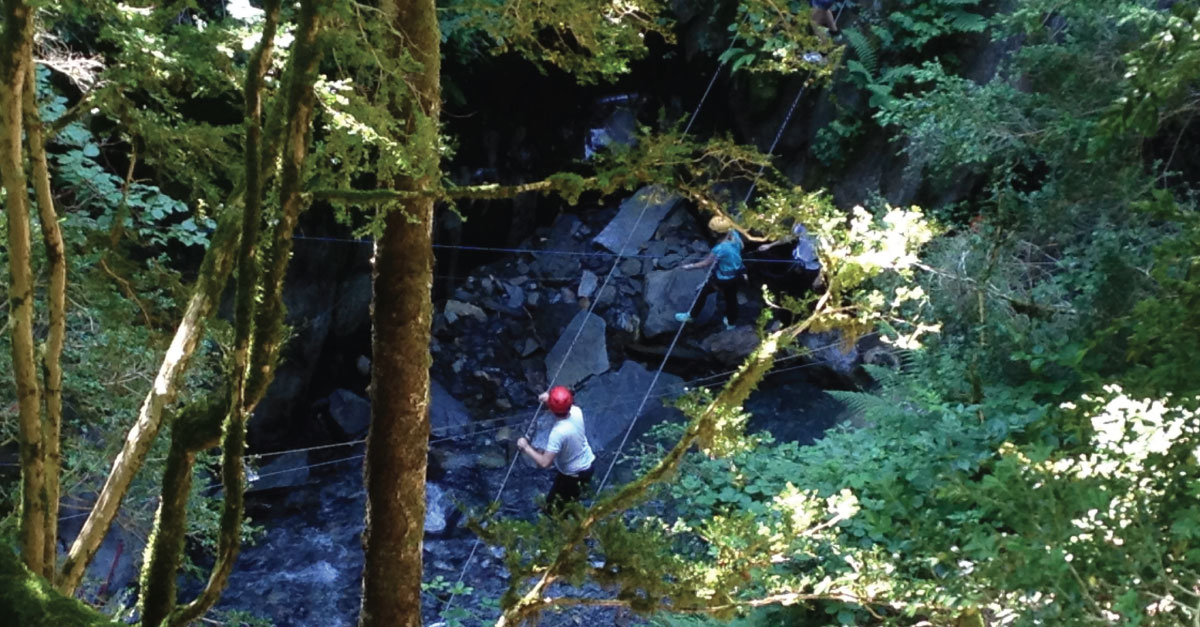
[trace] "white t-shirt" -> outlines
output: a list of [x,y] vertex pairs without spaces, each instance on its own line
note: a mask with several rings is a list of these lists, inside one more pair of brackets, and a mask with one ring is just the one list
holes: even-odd
[[582,411],[578,406],[572,406],[567,417],[557,419],[548,437],[545,452],[555,454],[554,464],[558,471],[567,475],[575,475],[589,468],[595,460],[594,454],[587,440]]

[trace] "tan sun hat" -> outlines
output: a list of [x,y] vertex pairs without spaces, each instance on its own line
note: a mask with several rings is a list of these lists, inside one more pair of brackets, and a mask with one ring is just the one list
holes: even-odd
[[708,223],[708,228],[717,233],[726,233],[733,229],[733,222],[726,217],[718,215],[710,219]]

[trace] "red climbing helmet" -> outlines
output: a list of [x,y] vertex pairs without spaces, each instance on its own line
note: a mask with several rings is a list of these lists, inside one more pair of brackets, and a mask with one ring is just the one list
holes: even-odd
[[566,386],[556,386],[549,390],[547,404],[550,410],[556,415],[563,416],[569,412],[573,404],[573,394]]

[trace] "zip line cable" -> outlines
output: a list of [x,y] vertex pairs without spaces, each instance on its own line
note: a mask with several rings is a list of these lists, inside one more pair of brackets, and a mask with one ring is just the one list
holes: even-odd
[[[495,431],[504,428],[514,426],[513,420],[525,414],[521,412],[471,422],[463,424],[433,428],[430,433],[436,438],[429,440],[430,444],[458,439]],[[245,460],[258,460],[288,454],[333,449],[353,446],[365,443],[365,437],[349,441],[260,453],[253,453],[245,456]],[[718,385],[724,382],[699,383],[711,379],[718,379],[734,374],[738,369],[732,369],[681,381],[680,387],[708,387]],[[774,360],[778,364],[809,356],[813,353],[829,348],[836,347],[838,342],[820,346]],[[610,410],[616,407],[633,404],[630,400],[620,400],[600,406],[600,410]],[[477,428],[498,422],[506,423],[498,426],[478,430]],[[769,374],[776,374],[792,370],[797,367],[791,367],[773,371]],[[800,367],[825,364],[828,360],[810,363]],[[657,398],[668,396],[674,392],[667,392],[651,396]],[[454,429],[465,429],[463,433],[451,434]],[[166,458],[154,458],[153,461],[162,461]],[[877,334],[871,333],[863,337],[869,337]],[[19,466],[19,464],[0,464],[4,465]]]
[[[450,596],[442,608],[441,612],[444,612],[451,608],[457,596],[457,590],[460,586],[478,548],[482,541],[480,538],[476,538],[468,557],[463,567],[460,572]],[[705,103],[710,93],[712,85],[723,66],[723,63],[714,70],[713,77],[709,83],[709,87],[702,96],[683,135],[686,136],[691,127],[692,123]],[[501,497],[505,486],[512,472],[519,455],[515,455],[508,469],[499,489],[496,500],[499,501]],[[634,227],[630,229],[630,233],[617,256],[620,257],[642,218],[648,205],[643,206],[642,212],[635,223]],[[526,433],[536,422],[537,414],[541,408],[540,402],[538,407],[535,411],[534,416],[526,428]],[[618,265],[615,261],[605,279],[606,284]],[[560,371],[574,345],[574,340],[559,366]],[[600,299],[598,298],[594,300],[589,309],[589,314],[596,304]],[[581,332],[587,320],[587,317],[581,322],[579,331]],[[730,43],[731,49],[737,38],[736,30],[735,34]],[[674,347],[674,341],[666,354],[669,354]],[[603,286],[597,292],[598,294],[603,292]],[[657,381],[657,373],[654,380]],[[553,387],[553,379],[550,386]],[[559,373],[556,372],[555,379]],[[575,339],[578,339],[578,332]]]
[[[432,248],[439,249],[518,254],[575,256],[580,257],[596,257],[634,259],[647,259],[651,260],[667,258],[671,255],[627,254],[620,255],[616,253],[600,251],[576,251],[511,247],[478,246],[446,244],[433,244]],[[375,240],[367,239],[345,238],[325,236],[314,236],[294,235],[293,239],[303,241],[312,241],[369,245],[373,244]],[[755,263],[793,263],[790,259],[748,259],[744,262]],[[456,275],[441,275],[441,278],[451,278]],[[759,171],[760,176],[763,170]]]
[[[609,479],[618,459],[632,432],[648,399],[680,336],[687,322],[682,322],[661,362],[640,405],[634,414],[626,431],[601,482],[596,490],[597,495],[601,492]],[[812,75],[810,70],[798,91],[777,131],[768,151],[768,155],[772,155],[781,138],[784,131],[788,125]],[[704,281],[698,289],[693,299],[688,311],[694,308],[715,267],[715,262],[709,269]],[[744,199],[743,204],[748,202],[756,188],[757,180],[765,170],[767,164],[763,164]],[[840,18],[842,6],[839,10],[835,19]]]
[[[578,340],[601,299],[596,297],[589,305],[586,315],[582,317],[578,328],[549,382],[549,389],[553,388]],[[650,204],[644,203],[640,212],[618,252],[618,258],[612,265],[596,293],[601,294],[616,272],[622,254],[630,243]],[[449,598],[442,608],[443,613],[451,607],[457,595],[457,591],[482,541],[477,537],[459,575]],[[501,500],[505,488],[520,455],[514,455],[497,492],[495,501]],[[531,429],[535,426],[543,404],[539,400],[532,417],[523,430],[523,437],[529,436]]]
[[[364,458],[363,453],[352,456],[259,474],[258,478],[280,475]],[[260,458],[296,452],[304,452],[363,444],[366,439],[360,439],[355,441],[250,455],[246,458]],[[470,437],[491,432],[514,425],[506,424],[474,432],[442,437],[430,440],[430,444]],[[767,377],[831,363],[831,359],[770,370],[763,378]],[[735,374],[736,369],[681,382],[681,387],[689,387],[699,381]],[[616,401],[600,407],[606,409],[631,404],[631,401]],[[86,512],[60,517],[60,520],[70,520],[86,516],[90,513]],[[811,353],[837,346],[837,342],[809,349]],[[804,354],[796,354],[776,360],[776,365],[787,360],[808,356]],[[702,384],[695,387],[715,387],[722,384],[726,381],[717,381],[710,383]],[[674,390],[650,396],[652,398],[661,398],[675,394]],[[203,488],[214,492],[222,486],[219,482]],[[510,416],[478,422],[483,424],[493,420],[509,420],[515,416]],[[869,337],[877,333],[872,333],[863,337]],[[62,506],[71,506],[68,502]],[[4,464],[14,466],[20,464]]]

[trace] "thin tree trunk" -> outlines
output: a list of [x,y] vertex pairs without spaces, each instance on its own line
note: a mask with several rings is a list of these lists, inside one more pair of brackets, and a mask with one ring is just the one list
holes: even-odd
[[264,268],[262,283],[266,290],[255,312],[254,337],[251,348],[244,404],[245,412],[251,412],[265,393],[273,375],[273,367],[284,339],[283,324],[285,313],[282,301],[282,290],[293,242],[292,236],[304,203],[302,172],[308,149],[307,139],[315,107],[314,83],[322,51],[316,44],[322,26],[320,8],[326,4],[318,0],[309,0],[302,3],[286,94],[281,95],[286,102],[283,118],[284,143],[280,183],[280,215],[273,234]]
[[174,401],[193,353],[204,332],[204,324],[214,309],[233,267],[239,235],[238,224],[239,212],[232,207],[241,201],[235,196],[221,215],[201,267],[193,293],[172,342],[165,355],[155,380],[140,409],[138,416],[114,462],[96,503],[71,547],[56,585],[65,595],[73,593],[109,528],[132,480],[144,463],[146,455],[161,426],[164,409]]
[[[277,353],[283,337],[282,328],[283,317],[282,292],[294,229],[304,204],[302,200],[303,168],[308,149],[307,139],[315,106],[314,82],[322,52],[318,43],[322,22],[317,0],[304,0],[301,4],[286,95],[285,127],[286,131],[280,193],[281,216],[276,226],[266,269],[262,279],[263,301],[255,317],[252,334],[250,316],[256,312],[252,302],[255,295],[254,241],[245,241],[256,237],[261,216],[262,175],[259,171],[261,128],[249,119],[246,155],[248,186],[236,309],[235,351],[242,353],[235,357],[234,392],[223,430],[222,482],[225,494],[220,523],[216,561],[204,588],[193,601],[173,612],[166,621],[170,626],[184,625],[201,617],[216,603],[232,571],[240,546],[244,501],[245,481],[243,465],[247,417],[265,392],[272,378]],[[252,68],[248,78],[247,111],[261,112],[261,83],[263,68]],[[277,14],[279,2],[268,8]]]
[[[363,627],[421,626],[422,539],[424,534],[426,451],[430,428],[428,414],[431,317],[433,199],[424,195],[403,201],[386,219],[385,230],[375,250],[373,324],[372,420],[367,440],[365,475],[367,493],[363,595],[360,623]],[[416,97],[393,106],[406,124],[416,162],[422,164],[427,174],[419,178],[396,181],[393,186],[402,190],[427,191],[437,184],[432,175],[438,171],[437,132],[440,109],[440,36],[434,0],[383,1],[384,14],[392,23],[392,32],[406,35],[393,40],[396,58],[407,55],[421,63],[421,68],[404,79]]]
[[34,184],[42,236],[49,267],[48,303],[49,307],[49,322],[43,360],[45,414],[43,440],[45,448],[45,547],[43,576],[53,582],[57,559],[57,529],[58,525],[61,459],[62,389],[62,372],[61,361],[66,329],[66,296],[67,268],[65,248],[58,222],[51,187],[41,119],[37,109],[35,69],[32,63],[27,66],[24,100],[25,129],[28,142],[28,150],[33,168]]
[[27,184],[22,157],[22,97],[32,53],[33,16],[31,8],[21,0],[6,0],[4,4],[4,31],[0,46],[0,149],[0,175],[6,194],[10,288],[11,347],[14,379],[18,397],[20,458],[22,478],[22,496],[19,541],[23,559],[30,570],[36,573],[45,573],[45,531],[47,506],[45,488],[45,451],[33,334],[34,310],[34,281],[31,263],[31,230]]

